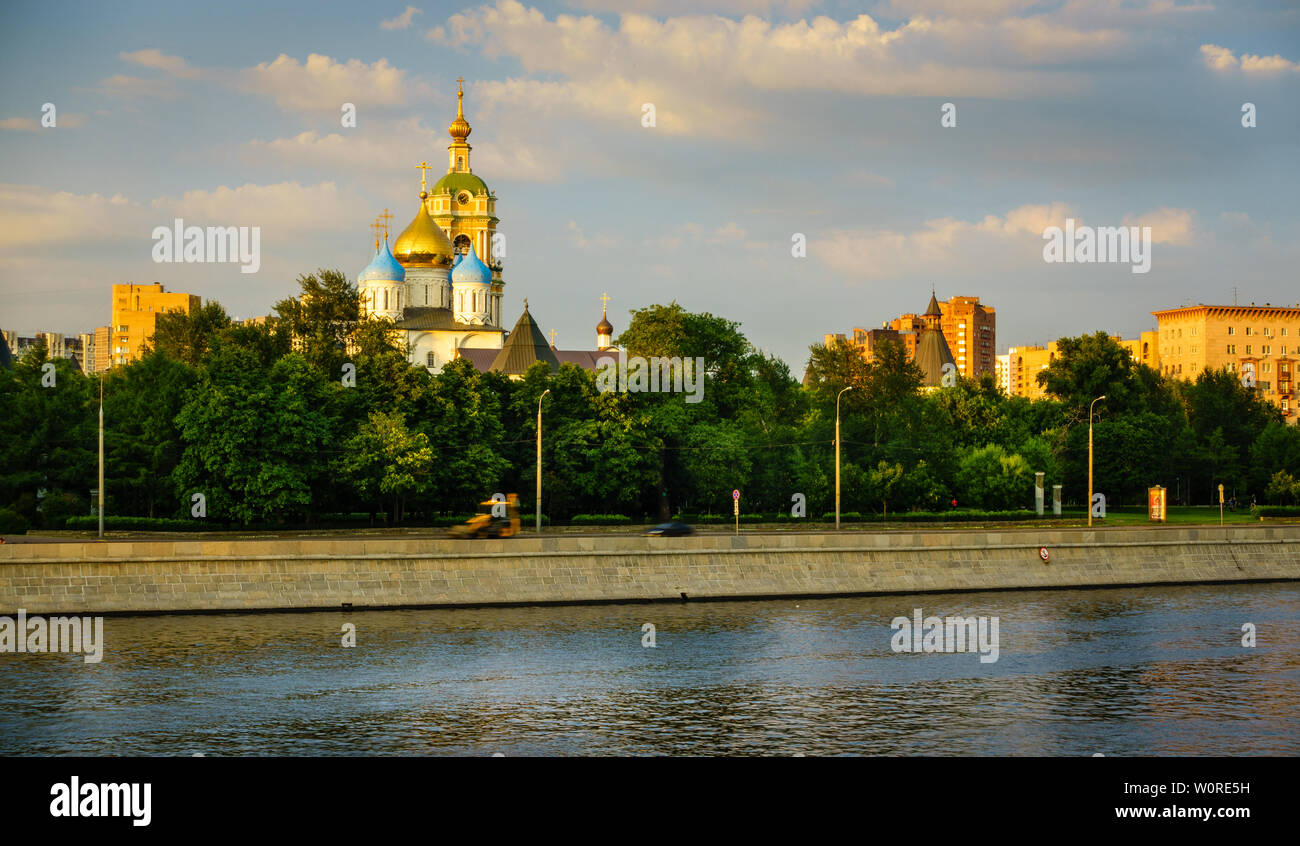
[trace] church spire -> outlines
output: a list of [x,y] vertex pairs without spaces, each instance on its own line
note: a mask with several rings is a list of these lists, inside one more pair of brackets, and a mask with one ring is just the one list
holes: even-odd
[[449,162],[448,173],[470,173],[469,154],[471,147],[466,140],[473,130],[464,116],[463,105],[463,78],[458,78],[457,109],[457,115],[448,128],[452,141],[448,148],[449,152]]
[[604,350],[612,347],[612,334],[613,328],[607,318],[607,304],[610,298],[604,292],[601,297],[602,305],[602,319],[596,328],[597,334],[597,350]]

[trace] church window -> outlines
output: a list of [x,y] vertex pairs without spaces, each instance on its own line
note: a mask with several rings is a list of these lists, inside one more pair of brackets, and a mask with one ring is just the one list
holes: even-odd
[[457,169],[463,168],[464,162],[463,157],[459,156],[457,158]]
[[426,360],[427,366],[431,368],[436,366],[436,361],[434,352],[431,351],[427,353]]
[[388,291],[386,288],[384,291],[384,308],[386,311],[389,307],[389,302]]

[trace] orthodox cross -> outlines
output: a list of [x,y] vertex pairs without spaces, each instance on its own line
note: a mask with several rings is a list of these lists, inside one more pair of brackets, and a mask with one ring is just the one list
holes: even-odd
[[554,349],[555,345],[556,330],[552,329],[550,333],[551,337],[551,345]]
[[429,166],[426,161],[420,161],[422,162],[415,167],[421,170],[421,185],[422,193],[426,192],[426,171],[433,168]]
[[383,222],[382,224],[377,216],[377,220],[368,226],[370,227],[374,233],[375,239],[375,250],[378,252],[380,240],[380,234],[384,227]]
[[383,213],[377,216],[378,220],[382,221],[384,239],[387,240],[389,233],[389,223],[394,217],[386,207]]
[[602,293],[602,295],[600,298],[602,302],[602,313],[604,314],[607,308],[607,304],[610,298],[606,293]]

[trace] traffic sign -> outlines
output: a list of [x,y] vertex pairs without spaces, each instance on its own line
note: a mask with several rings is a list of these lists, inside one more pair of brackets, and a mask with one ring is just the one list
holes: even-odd
[[738,500],[740,497],[740,493],[738,489],[734,490],[733,489],[732,497],[733,495],[733,500]]

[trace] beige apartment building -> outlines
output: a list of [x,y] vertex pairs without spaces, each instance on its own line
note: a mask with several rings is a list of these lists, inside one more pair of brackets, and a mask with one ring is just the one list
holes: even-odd
[[1138,339],[1132,340],[1119,339],[1120,345],[1127,349],[1132,359],[1136,363],[1144,364],[1154,370],[1161,371],[1158,337],[1158,332],[1153,330],[1141,332]]
[[1251,306],[1198,305],[1152,312],[1157,321],[1158,370],[1171,377],[1192,380],[1205,369],[1218,370],[1225,369],[1242,375],[1253,367],[1256,386],[1266,400],[1278,406],[1290,425],[1297,422],[1295,380],[1300,353],[1300,307]]
[[95,346],[96,350],[95,369],[103,371],[115,365],[126,364],[139,358],[142,348],[154,334],[157,316],[162,313],[179,311],[189,313],[201,307],[201,298],[196,295],[167,291],[159,283],[143,284],[113,284],[111,306],[112,322],[110,327],[102,327],[96,330]]
[[[955,296],[946,302],[937,302],[940,313],[939,326],[960,375],[975,380],[984,373],[995,374],[997,365],[996,346],[996,317],[994,308],[980,303],[978,297]],[[828,345],[840,340],[858,348],[868,360],[874,358],[876,346],[885,339],[902,344],[910,361],[915,361],[919,342],[926,327],[926,315],[907,313],[883,324],[880,329],[867,330],[860,327],[853,328],[851,339],[842,334],[826,334],[823,342]]]
[[1007,354],[995,357],[997,385],[1008,396],[1022,396],[1031,399],[1039,399],[1045,396],[1045,391],[1037,380],[1037,374],[1048,368],[1058,353],[1057,342],[1053,341],[1045,347],[1037,345],[1028,345],[1010,348]]

